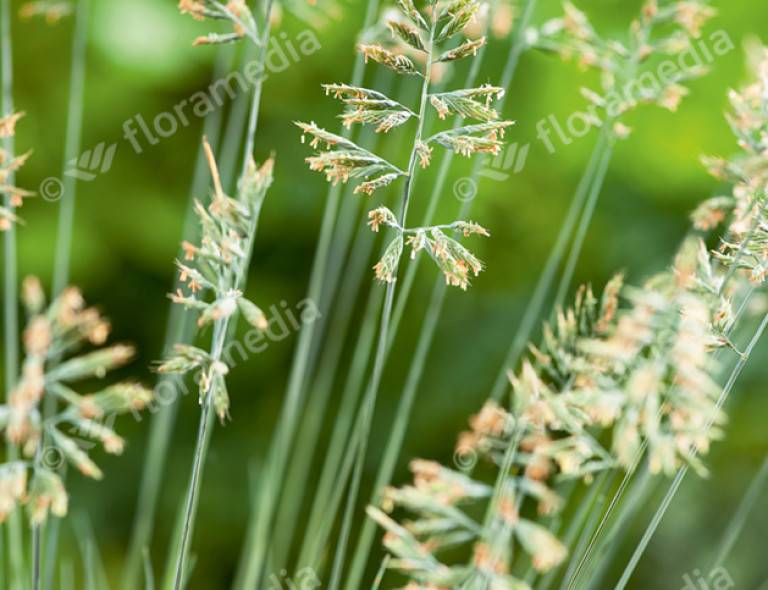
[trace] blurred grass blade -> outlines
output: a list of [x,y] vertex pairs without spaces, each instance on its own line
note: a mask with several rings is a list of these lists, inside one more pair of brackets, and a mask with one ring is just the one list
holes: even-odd
[[759,499],[768,479],[768,455],[747,489],[739,505],[727,527],[720,542],[713,564],[713,569],[724,566],[724,563],[730,554],[747,522],[749,516]]
[[[11,223],[9,228],[3,234],[4,253],[3,284],[4,299],[3,312],[4,336],[4,380],[6,397],[14,388],[19,367],[18,339],[19,335],[16,225]],[[2,73],[0,94],[2,117],[10,115],[14,112],[13,95],[13,70],[11,24],[11,0],[0,0],[0,66]],[[26,574],[23,550],[23,537],[21,513],[19,509],[14,509],[8,517],[6,530],[8,534],[7,546],[9,551],[8,586],[11,590],[21,590]],[[2,147],[8,159],[14,156],[14,136],[10,134],[2,140]],[[9,462],[15,460],[18,455],[15,445],[6,444],[6,451]],[[11,194],[5,193],[3,203],[6,208],[11,207]],[[12,170],[4,181],[9,185],[14,186],[14,174]]]

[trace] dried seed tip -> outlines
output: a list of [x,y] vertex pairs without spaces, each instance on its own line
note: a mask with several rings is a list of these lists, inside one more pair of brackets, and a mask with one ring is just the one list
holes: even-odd
[[541,573],[549,571],[563,562],[567,555],[567,548],[545,528],[528,520],[522,519],[516,524],[515,531],[518,539],[525,549],[531,556],[534,568]]
[[419,159],[419,163],[421,168],[426,169],[430,165],[433,151],[427,144],[421,141],[418,141],[415,148],[417,155]]
[[48,319],[43,316],[39,315],[32,318],[29,323],[23,334],[23,340],[25,351],[29,356],[34,356],[45,357],[53,339],[52,327]]
[[443,41],[451,37],[460,32],[472,21],[479,10],[481,4],[476,0],[456,0],[448,5],[440,16],[446,16],[450,18],[447,23],[443,28],[438,36],[438,41]]
[[17,112],[0,118],[0,138],[4,138],[13,137],[15,134],[16,123],[27,114],[24,112]]
[[23,19],[28,19],[37,16],[43,16],[49,25],[55,24],[60,21],[63,17],[68,16],[73,12],[72,2],[58,2],[50,0],[41,0],[37,2],[28,2],[22,5],[19,11],[19,17]]
[[264,312],[257,306],[247,299],[241,297],[238,300],[238,305],[243,316],[250,325],[261,331],[267,330],[269,326],[269,322]]
[[458,221],[453,224],[455,228],[459,231],[461,231],[464,237],[468,237],[471,235],[476,234],[485,237],[490,237],[490,233],[483,227],[476,223],[471,221],[467,222],[462,221]]
[[217,164],[211,147],[205,135],[203,138],[203,146],[206,159],[209,167],[214,185],[216,199],[222,199],[226,196],[223,190]]

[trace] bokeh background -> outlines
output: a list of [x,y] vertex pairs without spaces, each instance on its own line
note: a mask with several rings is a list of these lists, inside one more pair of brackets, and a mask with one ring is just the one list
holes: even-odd
[[[209,85],[218,50],[190,46],[193,38],[209,29],[179,14],[172,0],[91,1],[83,148],[102,142],[120,142],[112,169],[92,182],[78,184],[72,279],[113,321],[115,338],[136,343],[141,355],[128,373],[152,385],[151,362],[161,356],[177,249],[202,128],[200,118],[138,155],[122,139],[123,122],[139,114],[148,120]],[[483,180],[471,217],[490,229],[492,238],[472,244],[488,267],[468,292],[450,292],[418,396],[397,481],[406,479],[405,459],[419,456],[449,461],[456,436],[487,395],[597,137],[595,132],[550,155],[535,138],[536,122],[554,113],[561,121],[586,105],[578,87],[595,83],[594,77],[550,55],[525,53],[509,93],[505,115],[518,121],[509,141],[532,145],[524,170],[503,181]],[[767,42],[768,4],[759,0],[715,1],[719,13],[706,30],[726,29],[737,49],[713,62],[709,75],[690,84],[692,92],[676,114],[647,106],[631,116],[632,137],[618,146],[577,272],[577,280],[599,286],[621,269],[633,283],[666,266],[689,225],[688,214],[697,203],[721,190],[698,163],[700,154],[732,154],[737,148],[724,118],[727,91],[745,81],[744,40],[758,37]],[[270,76],[265,85],[256,150],[258,159],[277,153],[276,180],[265,205],[249,282],[250,297],[266,307],[284,301],[291,307],[304,298],[327,191],[325,180],[302,163],[308,153],[292,120],[313,120],[330,129],[337,128],[338,103],[324,96],[319,84],[349,80],[364,2],[339,0],[325,10],[323,24],[283,11],[277,41],[284,47],[309,29],[321,47]],[[249,507],[249,492],[279,412],[297,333],[238,366],[231,376],[232,422],[215,430],[194,543],[197,556],[195,588],[225,588],[235,569]],[[768,450],[765,421],[768,411],[764,388],[768,347],[761,345],[730,402],[727,437],[709,457],[713,475],[706,481],[687,479],[632,581],[634,588],[683,588],[683,574],[706,567],[724,526]],[[29,114],[18,127],[17,150],[35,150],[17,184],[35,190],[46,177],[61,176],[69,83],[72,18],[51,26],[40,20],[13,22],[16,105]],[[129,538],[149,423],[127,418],[119,426],[130,442],[123,457],[98,456],[107,476],[102,483],[71,477],[73,512],[89,514],[109,576],[116,584]],[[411,358],[436,270],[424,264],[388,366],[374,429],[370,477]],[[199,410],[192,397],[183,400],[164,480],[152,557],[158,565],[164,560],[168,534],[188,476]],[[58,204],[37,198],[25,205],[19,236],[19,263],[22,274],[35,274],[51,284]],[[738,588],[757,588],[766,581],[765,540],[768,530],[768,502],[763,495],[727,565]],[[578,3],[607,34],[622,35],[641,3],[636,0],[584,0]],[[479,81],[497,82],[508,47],[508,39],[493,39]],[[469,168],[459,160],[440,203],[439,220],[452,220],[460,204],[451,187]],[[381,149],[397,158],[411,134],[394,130]],[[619,541],[619,552],[633,547],[651,512],[638,516],[634,533]],[[560,12],[559,2],[541,0],[534,23]],[[416,203],[427,200],[431,186],[426,175],[415,191]],[[391,90],[400,97],[413,97],[414,89],[407,85]],[[347,367],[355,338],[348,339],[341,367]],[[341,207],[355,207],[361,196],[346,195]],[[463,65],[451,74],[458,84],[465,72]],[[76,547],[66,544],[63,552],[76,556]],[[366,278],[363,291],[377,287]]]

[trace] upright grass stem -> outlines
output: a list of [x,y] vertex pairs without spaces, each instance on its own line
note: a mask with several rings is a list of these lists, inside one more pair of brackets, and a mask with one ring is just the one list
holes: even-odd
[[[181,590],[186,576],[185,563],[189,549],[201,486],[202,476],[209,441],[214,422],[210,411],[212,402],[212,392],[211,388],[203,395],[201,412],[192,470],[186,502],[179,550],[176,561],[174,581],[174,590]],[[220,363],[231,317],[230,316],[216,322],[213,335],[211,356],[214,361]]]
[[[340,538],[336,553],[331,589],[336,590],[339,583],[354,513],[354,509],[362,477],[371,425],[383,374],[389,343],[389,330],[396,285],[394,281],[387,284],[371,380],[360,414],[360,434],[357,444],[357,457],[347,501],[347,510],[342,523]],[[427,101],[430,87],[436,28],[436,9],[433,14],[426,51],[425,67],[419,106],[417,113],[418,121],[407,170],[408,174],[402,193],[402,202],[398,216],[399,227],[405,228],[416,171],[418,156],[418,146],[421,142],[426,116]],[[397,239],[403,240],[402,231]]]
[[[3,236],[4,254],[3,288],[4,294],[3,316],[4,324],[4,382],[7,397],[15,386],[19,365],[18,336],[19,331],[18,308],[17,248],[15,224],[11,224]],[[13,95],[13,70],[11,24],[11,0],[0,0],[0,67],[2,71],[1,87],[2,116],[9,116],[14,112]],[[23,549],[23,536],[20,510],[12,510],[8,518],[9,575],[10,579],[8,587],[14,590],[22,588],[24,584],[25,571]],[[12,135],[3,139],[3,146],[8,158],[12,158],[14,153],[14,140]],[[7,444],[7,455],[10,460],[15,460],[18,455],[15,445]],[[4,196],[4,206],[11,207],[11,195],[7,192]],[[14,175],[12,171],[6,180],[7,184],[14,185]]]
[[[188,498],[183,518],[177,525],[178,549],[178,557],[176,561],[174,590],[179,590],[183,587],[185,576],[184,561],[188,552],[191,535],[197,510],[198,497],[200,492],[202,470],[206,460],[210,437],[214,422],[210,410],[212,391],[209,390],[203,397],[203,405],[197,439],[192,474],[189,487]],[[237,192],[243,191],[249,164],[252,157],[263,85],[263,76],[254,86],[245,145],[245,151]],[[233,284],[242,291],[245,287],[261,208],[261,200],[253,214],[245,245],[245,253],[241,265],[233,272]],[[221,362],[224,346],[234,333],[235,324],[229,315],[225,320],[216,322],[211,352],[211,357],[214,362]],[[266,0],[263,12],[263,30],[260,42],[261,60],[265,58],[270,34],[273,0]],[[220,183],[220,179],[214,178],[214,183]],[[176,550],[176,543],[171,546]]]
[[[62,171],[66,170],[67,164],[78,157],[80,153],[83,121],[89,0],[79,0],[77,4],[72,50],[71,66],[64,159]],[[63,174],[62,194],[59,211],[56,246],[54,254],[54,262],[52,296],[56,297],[64,290],[69,280],[73,229],[76,199],[76,179],[70,175]],[[46,529],[46,558],[47,563],[44,583],[46,588],[50,587],[56,559],[60,523],[58,519],[51,522]],[[33,589],[40,588],[42,560],[40,553],[42,549],[41,527],[35,525],[32,529],[33,543]],[[46,396],[44,403],[44,416],[51,416],[55,410],[57,399],[53,396]]]
[[507,368],[515,366],[529,341],[553,286],[578,220],[591,189],[595,191],[594,178],[606,152],[608,140],[604,131],[599,136],[588,165],[579,183],[555,242],[537,282],[504,361],[491,390],[491,399],[497,402],[501,400],[507,387]]
[[[268,540],[273,523],[277,500],[286,469],[286,463],[299,420],[301,399],[304,394],[315,332],[315,324],[304,326],[299,335],[297,347],[293,357],[284,403],[271,445],[262,482],[256,492],[259,496],[246,529],[246,534],[235,583],[235,589],[250,589],[257,586],[264,572]],[[310,276],[307,298],[313,301],[319,301],[326,286],[325,281],[334,230],[343,188],[337,185],[329,189]],[[368,0],[364,20],[366,28],[372,23],[378,10],[379,0]],[[363,59],[359,57],[355,63],[351,81],[356,85],[361,83],[365,67]],[[345,131],[344,136],[351,132]]]
[[[383,488],[390,483],[403,444],[416,394],[442,311],[448,287],[439,275],[435,280],[417,345],[396,412],[393,427],[387,442],[374,485],[371,504],[376,505]],[[501,85],[508,91],[525,45],[524,33],[530,22],[536,6],[536,0],[528,0],[517,24],[501,79]],[[357,543],[345,589],[352,590],[360,586],[375,533],[375,522],[366,518]],[[446,151],[423,224],[431,224],[454,154]],[[395,311],[393,323],[396,330],[403,312],[418,265],[417,259],[409,266],[404,288]],[[473,61],[465,87],[471,87],[474,83],[484,56],[484,47],[481,54]],[[463,202],[458,218],[463,219],[468,217],[473,200]],[[475,159],[470,178],[476,183],[481,162]],[[489,12],[489,24],[495,13],[497,2],[493,2]],[[503,112],[506,95],[499,102],[498,109]]]
[[[139,586],[144,552],[150,542],[159,492],[161,487],[167,454],[178,405],[176,399],[172,404],[161,407],[152,419],[143,472],[138,497],[133,528],[122,579],[122,590],[135,590]],[[209,178],[204,151],[201,146],[195,164],[183,226],[182,237],[188,240],[193,238],[195,217],[193,211],[193,199],[203,192]],[[163,354],[168,354],[175,343],[190,341],[193,331],[189,315],[177,305],[171,305],[163,347]],[[204,123],[204,134],[215,146],[219,137],[222,115],[219,109],[207,116]],[[228,46],[219,53],[213,75],[214,80],[221,78],[232,65],[232,47]],[[181,390],[181,378],[177,376],[163,376],[157,390],[165,390],[166,386],[175,392]],[[226,137],[223,144],[240,143],[240,131],[232,128],[232,136]]]
[[[78,0],[73,41],[67,123],[63,169],[65,169],[69,161],[76,159],[80,155],[84,106],[84,97],[89,0]],[[73,229],[77,185],[74,176],[64,174],[62,194],[59,211],[52,294],[56,298],[68,284],[69,279]]]

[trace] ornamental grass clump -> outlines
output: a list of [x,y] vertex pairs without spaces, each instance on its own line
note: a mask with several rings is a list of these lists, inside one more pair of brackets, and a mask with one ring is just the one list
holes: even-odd
[[[87,477],[101,479],[102,473],[89,454],[96,444],[101,444],[107,453],[121,454],[126,443],[111,427],[116,415],[139,412],[154,399],[151,391],[136,383],[122,382],[100,387],[95,391],[77,382],[104,379],[108,372],[127,363],[134,355],[133,347],[125,345],[105,346],[111,327],[95,308],[87,307],[80,292],[71,286],[47,306],[40,282],[30,276],[23,283],[22,299],[28,320],[23,336],[25,356],[20,377],[14,390],[9,393],[7,403],[0,406],[0,426],[8,443],[21,450],[21,459],[0,465],[0,522],[19,504],[25,505],[32,525],[37,525],[45,521],[49,512],[61,518],[67,514],[68,498],[63,481],[57,471],[64,459]],[[50,396],[56,399],[55,411],[49,416],[43,416],[41,405],[44,398]],[[86,387],[87,393],[77,393]]]
[[[420,250],[427,252],[444,275],[448,284],[466,289],[472,276],[477,276],[482,269],[480,261],[450,235],[458,232],[466,237],[471,234],[488,235],[487,231],[468,221],[413,229],[407,226],[407,214],[417,167],[428,168],[436,145],[467,157],[477,154],[498,154],[502,148],[504,131],[513,122],[501,120],[491,103],[503,95],[504,89],[489,85],[446,92],[431,92],[431,83],[434,70],[443,64],[473,57],[486,42],[485,37],[462,40],[450,47],[452,38],[458,36],[473,20],[481,5],[479,1],[430,2],[424,11],[418,10],[411,0],[399,2],[400,10],[385,23],[396,43],[392,48],[380,43],[360,43],[357,48],[367,61],[375,62],[403,76],[420,78],[422,88],[420,104],[412,109],[376,90],[342,84],[326,84],[324,90],[344,104],[343,122],[348,128],[354,124],[373,125],[377,133],[386,133],[414,119],[416,131],[408,163],[404,169],[348,139],[329,132],[312,123],[296,123],[317,153],[307,159],[311,169],[323,172],[330,183],[357,181],[354,192],[369,195],[404,178],[402,205],[397,215],[386,207],[379,207],[369,213],[371,227],[375,232],[383,224],[394,230],[395,236],[374,268],[377,280],[386,283],[394,283],[405,246],[411,246],[413,256]],[[424,138],[423,131],[429,105],[441,119],[453,115],[478,122],[449,129]]]
[[173,302],[196,314],[198,329],[212,328],[210,348],[206,349],[184,344],[177,344],[174,355],[159,364],[158,372],[196,376],[199,387],[199,402],[202,409],[180,543],[175,554],[175,588],[181,588],[186,571],[185,566],[207,447],[207,441],[212,425],[210,410],[214,410],[222,422],[229,416],[230,401],[226,381],[229,368],[222,358],[231,326],[239,311],[253,327],[264,331],[268,325],[266,317],[260,308],[244,297],[240,289],[246,275],[263,200],[272,181],[273,160],[269,159],[259,168],[250,156],[236,199],[226,195],[222,186],[217,164],[208,142],[204,138],[204,147],[213,182],[213,192],[208,207],[196,200],[195,209],[201,236],[199,244],[183,243],[184,260],[176,262],[183,288],[170,295]]
[[[558,313],[519,370],[509,375],[511,397],[509,410],[490,400],[470,422],[471,430],[458,437],[457,456],[474,458],[480,463],[474,474],[423,461],[413,461],[414,484],[385,490],[381,505],[369,507],[368,514],[385,529],[384,544],[392,557],[388,565],[418,587],[451,588],[528,588],[528,584],[511,573],[519,570],[522,549],[534,571],[549,572],[564,562],[569,548],[555,536],[544,518],[562,511],[568,498],[557,491],[570,479],[594,486],[599,474],[617,470],[632,472],[644,455],[650,474],[678,475],[690,468],[703,477],[708,472],[701,458],[722,435],[726,418],[722,405],[750,351],[740,351],[730,338],[740,314],[734,312],[765,279],[766,251],[764,247],[766,192],[764,136],[768,78],[763,75],[757,83],[730,97],[736,114],[729,116],[745,153],[731,160],[707,158],[711,171],[734,182],[733,194],[705,201],[692,216],[696,228],[710,229],[729,219],[720,248],[709,252],[701,236],[693,232],[683,242],[670,269],[651,278],[640,288],[624,286],[622,276],[611,280],[599,302],[588,287],[579,289],[573,308]],[[724,386],[719,383],[722,351],[735,350],[740,361]],[[563,582],[574,583],[599,535],[598,528],[577,570]],[[635,564],[633,560],[619,585],[623,588]],[[760,71],[768,72],[768,53]],[[465,559],[456,558],[463,547]],[[450,559],[440,560],[448,549]]]

